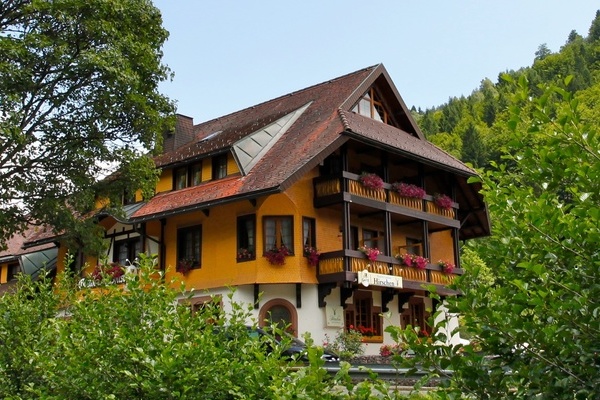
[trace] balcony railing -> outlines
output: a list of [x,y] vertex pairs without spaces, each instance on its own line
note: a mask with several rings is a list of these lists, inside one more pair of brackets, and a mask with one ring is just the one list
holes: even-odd
[[359,180],[359,175],[347,172],[343,172],[342,177],[321,177],[315,178],[314,183],[315,203],[326,204],[329,198],[332,202],[339,201],[340,195],[344,194],[343,188],[347,186],[347,193],[352,196],[358,196],[362,198],[418,211],[451,219],[456,219],[456,210],[459,204],[453,203],[452,209],[445,209],[435,204],[433,196],[427,194],[424,199],[420,199],[400,196],[398,193],[392,190],[392,185],[388,183],[384,183],[384,190],[379,190],[369,189],[362,185]]
[[[403,265],[400,261],[393,257],[383,255],[379,255],[376,261],[368,260],[363,253],[355,250],[348,250],[323,253],[321,254],[318,267],[318,273],[319,281],[324,282],[338,281],[341,279],[354,279],[355,275],[364,270],[378,274],[403,277],[404,286],[419,289],[422,284],[427,283],[443,286],[450,284],[459,275],[463,275],[463,270],[459,268],[455,268],[450,274],[442,271],[441,267],[436,264],[428,263],[425,269],[420,269]],[[348,269],[345,269],[345,259],[348,259]]]

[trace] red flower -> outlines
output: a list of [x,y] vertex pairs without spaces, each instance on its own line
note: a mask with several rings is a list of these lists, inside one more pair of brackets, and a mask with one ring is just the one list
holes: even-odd
[[275,248],[265,253],[265,256],[272,265],[280,265],[280,266],[285,264],[285,259],[290,253],[286,246],[281,246],[279,249]]

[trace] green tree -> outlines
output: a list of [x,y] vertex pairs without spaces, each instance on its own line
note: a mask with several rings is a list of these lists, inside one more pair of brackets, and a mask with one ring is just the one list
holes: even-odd
[[461,160],[471,163],[475,167],[483,167],[487,160],[487,154],[484,143],[478,130],[473,123],[470,123],[462,137]]
[[358,384],[350,379],[348,363],[342,362],[337,376],[331,376],[324,368],[323,349],[314,345],[310,337],[306,336],[308,364],[282,358],[282,352],[289,343],[281,330],[274,332],[284,340],[277,342],[266,336],[257,339],[248,334],[247,324],[257,324],[251,317],[253,305],[233,302],[234,291],[224,298],[216,297],[194,313],[185,303],[193,295],[176,281],[164,282],[164,275],[156,270],[154,258],[141,255],[138,272],[125,274],[125,284],[117,286],[108,277],[90,287],[77,287],[71,277],[59,275],[55,283],[46,278],[33,283],[27,276],[22,276],[15,294],[0,297],[0,340],[3,350],[0,354],[0,399],[144,399],[274,399],[368,399],[377,394],[377,399],[399,399],[405,397],[391,389],[388,383],[373,378]]
[[[441,374],[448,367],[455,371],[447,391],[457,394],[466,392],[480,399],[517,398],[589,399],[600,397],[600,322],[600,288],[597,277],[600,259],[596,244],[600,241],[600,144],[597,127],[582,119],[577,102],[569,91],[558,86],[548,87],[540,98],[531,98],[527,82],[521,81],[513,103],[530,107],[512,107],[510,151],[504,154],[512,167],[501,164],[483,176],[484,193],[493,223],[493,236],[480,243],[477,253],[494,274],[493,285],[463,285],[464,296],[450,301],[452,311],[464,315],[464,326],[474,338],[473,344],[461,347],[436,346],[437,355],[423,347],[414,348],[426,368]],[[412,338],[410,334],[400,331],[396,335]],[[520,129],[527,126],[527,134]]]
[[546,43],[542,43],[544,44],[539,45],[538,49],[535,53],[535,59],[538,60],[542,60],[552,53],[550,49],[548,48]]
[[[28,222],[48,223],[58,231],[64,228],[72,228],[75,214],[89,210],[96,194],[110,197],[116,205],[124,192],[132,193],[141,187],[147,194],[155,178],[151,160],[139,158],[160,143],[167,115],[173,112],[172,103],[158,92],[158,84],[171,76],[168,68],[161,64],[162,46],[169,34],[161,26],[162,20],[159,10],[148,0],[6,0],[0,6],[0,208],[0,244]],[[126,178],[109,185],[98,185],[98,179],[106,175],[108,166],[115,171],[122,165]]]

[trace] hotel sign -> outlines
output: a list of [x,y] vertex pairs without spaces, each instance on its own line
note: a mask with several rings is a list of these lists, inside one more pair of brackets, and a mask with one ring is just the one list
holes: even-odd
[[366,287],[371,286],[369,285],[376,286],[396,288],[402,288],[402,277],[381,274],[371,273],[367,270],[364,270],[358,273],[358,279],[359,283]]

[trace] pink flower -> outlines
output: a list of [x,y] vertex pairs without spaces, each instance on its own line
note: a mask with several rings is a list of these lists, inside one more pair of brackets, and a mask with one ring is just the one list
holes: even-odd
[[401,182],[397,182],[392,185],[392,189],[396,191],[400,196],[420,199],[424,198],[426,194],[425,190],[417,186],[412,184],[408,184]]
[[417,256],[414,261],[415,261],[416,267],[419,269],[425,269],[427,265],[428,261],[427,258],[421,257],[422,256]]
[[444,209],[448,210],[452,208],[453,204],[452,198],[451,200],[447,195],[437,194],[434,197],[434,203],[438,206]]
[[402,256],[402,262],[407,266],[412,266],[412,260],[413,262],[412,255],[407,253]]
[[447,261],[439,260],[438,263],[444,273],[451,274],[455,268],[455,265]]
[[359,180],[362,185],[369,189],[378,190],[382,190],[384,186],[383,181],[380,177],[375,174],[367,173],[363,173],[359,176]]

